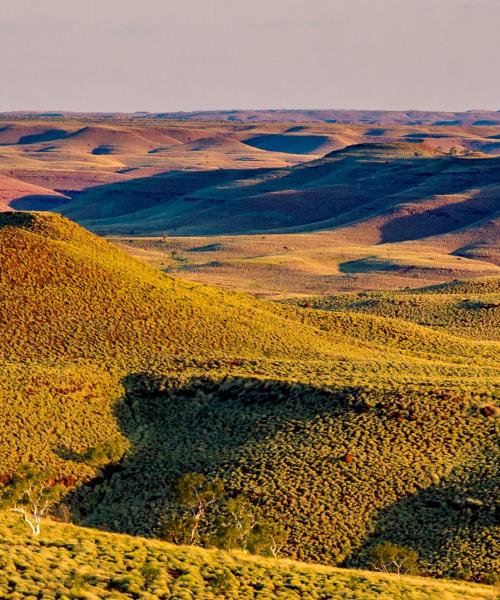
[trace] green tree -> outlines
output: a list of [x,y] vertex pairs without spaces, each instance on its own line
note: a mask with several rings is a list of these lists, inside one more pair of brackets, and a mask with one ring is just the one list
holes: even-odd
[[177,516],[167,522],[164,526],[164,532],[166,536],[175,537],[178,541],[181,537],[185,543],[193,544],[197,541],[200,527],[210,507],[219,502],[224,497],[224,487],[221,479],[207,480],[206,476],[200,473],[187,473],[180,477],[175,486],[176,496],[178,507]]
[[50,471],[27,465],[23,465],[3,488],[0,497],[1,505],[11,511],[21,515],[23,519],[29,526],[34,536],[40,535],[41,520],[46,514],[50,507],[58,501],[63,495],[63,487],[54,481],[54,475]]
[[233,499],[228,500],[221,514],[216,522],[216,531],[213,537],[213,541],[216,546],[227,549],[234,548],[240,548],[246,552],[257,554],[270,554],[277,557],[286,538],[284,529],[281,525],[264,518],[261,514],[259,509],[243,496],[239,496]]
[[370,564],[376,571],[389,572],[400,574],[418,574],[418,555],[414,550],[385,541],[373,547],[370,551],[369,556],[371,560]]

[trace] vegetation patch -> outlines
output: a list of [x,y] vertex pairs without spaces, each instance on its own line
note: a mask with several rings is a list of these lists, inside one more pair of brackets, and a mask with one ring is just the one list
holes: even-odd
[[82,600],[113,599],[192,600],[284,598],[317,598],[375,600],[382,598],[421,600],[486,600],[492,598],[493,588],[485,586],[361,571],[329,568],[288,561],[253,557],[244,553],[209,550],[114,534],[51,522],[43,523],[44,536],[29,538],[25,529],[12,517],[0,514],[0,596],[6,600],[26,600],[36,598]]
[[[417,552],[419,573],[485,581],[492,577],[497,539],[494,521],[497,450],[498,343],[488,340],[489,319],[482,320],[485,333],[479,340],[411,322],[397,315],[365,314],[343,307],[339,311],[286,306],[175,279],[136,261],[62,217],[32,212],[0,215],[0,323],[0,474],[2,483],[11,482],[25,463],[54,472],[53,481],[64,488],[65,499],[56,512],[66,518],[105,529],[168,538],[194,531],[177,527],[195,518],[200,510],[179,493],[178,481],[201,476],[201,488],[220,484],[223,494],[204,508],[191,542],[247,549],[281,556],[331,564],[371,567],[373,548],[388,543]],[[199,573],[175,567],[176,581],[193,590],[202,585]],[[234,585],[225,569],[209,576],[214,590]],[[139,593],[124,572],[111,583],[113,594],[131,586],[131,594]],[[154,587],[155,557],[146,557],[143,577]],[[450,291],[414,293],[415,298],[447,300]],[[466,297],[481,303],[480,315],[490,314],[482,291],[478,300],[469,289]],[[300,593],[301,584],[293,578],[286,582],[287,593]],[[355,298],[359,303],[376,300],[376,296]]]

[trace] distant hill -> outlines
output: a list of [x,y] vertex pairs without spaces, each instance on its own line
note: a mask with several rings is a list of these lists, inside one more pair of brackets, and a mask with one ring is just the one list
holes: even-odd
[[[72,488],[72,518],[87,525],[152,536],[164,520],[175,515],[174,484],[179,475],[195,471],[224,480],[228,495],[243,495],[269,519],[283,524],[287,534],[283,556],[330,564],[368,567],[367,551],[383,539],[417,550],[422,574],[490,581],[495,557],[491,553],[498,472],[494,403],[498,392],[498,343],[452,335],[399,318],[287,306],[172,278],[137,261],[63,217],[48,213],[5,213],[0,215],[0,320],[3,324],[0,339],[0,477],[5,482],[21,461],[54,468],[62,484]],[[203,527],[202,540],[210,539],[214,520]]]
[[166,113],[147,113],[147,115],[160,119],[224,120],[240,122],[311,122],[344,123],[382,125],[433,125],[442,126],[459,125],[498,126],[500,122],[500,111],[488,111],[474,110],[463,112],[423,111],[345,110],[336,109],[324,110],[310,110],[278,109],[274,110],[247,110],[205,111]]
[[338,109],[273,109],[271,110],[226,110],[179,112],[164,112],[152,113],[148,112],[128,113],[86,113],[62,111],[57,113],[17,111],[6,112],[0,113],[0,117],[8,118],[12,117],[33,119],[38,118],[79,118],[84,117],[112,119],[127,119],[192,120],[201,121],[205,120],[243,122],[296,122],[357,123],[362,124],[385,125],[397,124],[401,125],[435,125],[439,126],[460,125],[495,126],[500,125],[500,111],[472,110],[461,112],[439,111],[425,111],[409,110],[401,111]]
[[323,158],[294,166],[258,173],[167,174],[146,180],[136,180],[89,190],[61,208],[61,212],[102,234],[171,235],[211,235],[261,233],[289,233],[320,230],[334,231],[340,238],[351,239],[361,245],[402,242],[447,236],[448,248],[456,238],[455,250],[490,245],[489,260],[498,263],[498,196],[500,188],[500,158],[442,156],[436,149],[410,143],[372,143],[354,145],[328,154]]
[[0,211],[19,210],[27,209],[46,210],[57,208],[68,200],[69,198],[60,193],[50,189],[21,181],[15,178],[5,176],[0,174]]
[[[466,114],[473,124],[460,124],[450,115],[439,115],[446,125],[356,122],[356,115],[344,115],[350,122],[201,120],[160,118],[149,115],[21,114],[0,119],[0,210],[58,210],[99,234],[117,237],[137,255],[183,278],[278,297],[293,294],[321,294],[341,290],[405,288],[493,274],[500,261],[498,208],[499,127],[471,112]],[[396,119],[397,115],[373,112],[372,117]],[[205,246],[213,250],[190,252],[194,248]]]

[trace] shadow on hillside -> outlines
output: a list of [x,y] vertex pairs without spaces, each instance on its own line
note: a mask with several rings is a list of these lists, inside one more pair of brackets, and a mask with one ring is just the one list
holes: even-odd
[[[485,580],[484,576],[492,572],[495,556],[491,534],[498,525],[499,509],[497,492],[498,484],[498,466],[495,473],[482,476],[482,472],[472,471],[465,475],[455,475],[402,499],[381,512],[375,524],[375,532],[351,557],[346,566],[370,567],[369,550],[385,540],[415,550],[420,558],[421,574],[439,575],[439,563],[446,561],[455,566],[455,572],[445,574],[460,579],[470,579],[472,572],[477,580]],[[495,472],[495,457],[490,455],[489,462]]]
[[54,210],[68,203],[68,198],[54,195],[26,195],[11,201],[9,206],[14,210],[25,211],[49,211]]
[[29,144],[33,144],[50,141],[61,140],[66,138],[70,136],[70,133],[68,131],[61,129],[51,129],[42,133],[27,135],[20,137],[17,143],[21,145]]
[[[310,494],[331,494],[327,480],[319,486],[310,480],[312,473],[332,473],[328,465],[338,464],[340,478],[351,463],[350,449],[363,447],[359,433],[370,421],[382,418],[394,432],[403,426],[396,418],[409,401],[396,390],[382,390],[378,393],[362,386],[327,388],[312,385],[244,377],[195,377],[185,380],[136,372],[123,379],[126,394],[115,407],[115,415],[123,434],[130,441],[130,449],[119,462],[105,466],[95,478],[75,491],[71,499],[73,520],[92,527],[138,535],[155,535],[162,520],[171,511],[175,483],[183,473],[202,472],[209,478],[224,476],[227,496],[243,494],[256,504],[260,504],[287,520],[295,509],[299,524],[289,530],[291,542],[299,547],[304,534],[303,519],[315,518],[314,508],[310,503]],[[490,568],[484,540],[496,517],[492,500],[494,496],[494,479],[487,480],[488,471],[492,471],[493,457],[483,456],[484,462],[471,465],[462,476],[451,473],[449,478],[411,495],[401,497],[414,478],[404,479],[396,490],[400,500],[378,513],[374,520],[353,525],[351,540],[343,538],[350,555],[346,566],[369,566],[367,551],[375,544],[385,540],[415,549],[422,560],[423,569],[435,575],[449,575],[455,558],[476,577]],[[280,482],[279,460],[288,461],[282,472],[304,479],[297,489],[304,495],[304,506],[299,502],[291,512],[284,508],[282,494],[293,494],[287,480]],[[356,476],[362,478],[362,471],[354,470],[352,487],[344,488],[346,506],[355,514],[365,512],[364,497],[356,497]],[[332,539],[315,555],[327,560],[336,560],[332,551],[340,541]],[[353,551],[350,544],[357,537],[356,528],[375,532]],[[85,456],[67,454],[59,447],[58,455],[69,460],[85,461]],[[310,522],[311,531],[318,532],[318,522]],[[277,448],[284,444],[282,459]],[[342,438],[331,438],[333,431]],[[440,562],[447,564],[440,573]],[[341,432],[351,432],[344,439]],[[287,495],[287,503],[294,497]]]
[[358,273],[363,273],[377,271],[396,271],[401,268],[399,265],[394,263],[389,260],[384,260],[376,256],[369,257],[341,262],[338,267],[340,272],[349,274]]
[[[201,472],[212,476],[234,466],[252,444],[276,435],[284,425],[293,421],[300,431],[300,423],[324,414],[341,416],[347,412],[364,412],[359,388],[332,390],[306,385],[248,378],[226,377],[220,379],[206,378],[192,378],[184,383],[175,380],[142,373],[130,375],[123,381],[126,391],[125,397],[115,408],[116,417],[123,433],[131,443],[131,450],[119,463],[105,468],[102,474],[75,492],[72,500],[75,520],[95,527],[136,534],[151,534],[172,497],[173,486],[179,475],[190,472]],[[228,493],[237,495],[241,490],[228,488]]]
[[[392,219],[382,226],[380,230],[381,236],[381,243],[392,243],[421,238],[423,234],[429,236],[442,234],[466,227],[493,216],[498,209],[498,198],[487,190],[479,190],[473,197],[432,209]],[[457,183],[457,190],[454,185],[450,186],[448,193],[453,194],[461,192],[473,185],[471,181],[467,181],[468,186]],[[500,183],[500,178],[497,173],[495,182]],[[418,198],[409,200],[413,202],[418,202]],[[485,184],[493,183],[488,180]]]
[[303,135],[298,136],[283,134],[273,134],[263,134],[247,138],[241,141],[245,144],[265,151],[280,152],[306,155],[312,153],[316,153],[326,146],[330,140],[329,136],[321,135]]
[[[55,129],[50,129],[41,133],[34,134],[30,134],[22,136],[16,141],[4,143],[0,143],[0,146],[9,146],[33,144],[64,139],[70,135],[66,130],[53,128]],[[9,128],[7,127],[0,127],[0,132]]]
[[[470,159],[443,157],[422,157],[420,145],[415,143],[415,156],[401,157],[380,154],[382,148],[369,144],[360,144],[326,155],[323,159],[302,163],[294,167],[227,169],[189,171],[169,171],[91,187],[72,193],[72,199],[60,211],[68,217],[103,234],[135,235],[152,231],[178,235],[201,234],[227,234],[278,231],[292,227],[297,231],[309,228],[313,223],[316,230],[326,221],[330,228],[369,218],[404,201],[418,202],[429,198],[429,194],[454,194],[498,182],[498,161],[494,159]],[[422,214],[394,220],[382,229],[382,242],[388,242],[415,239],[461,226],[462,222],[454,223],[454,216],[439,219],[447,209],[428,211],[429,223],[421,226]],[[481,210],[480,200],[468,201],[467,211]],[[23,209],[38,208],[29,204],[28,199],[21,199]],[[230,186],[230,191],[211,189],[221,185]],[[105,144],[95,150],[105,154],[109,149]],[[465,222],[470,222],[471,218],[459,216]],[[262,182],[262,175],[273,174]],[[461,208],[457,203],[449,209]],[[316,189],[318,194],[316,199],[312,194]]]

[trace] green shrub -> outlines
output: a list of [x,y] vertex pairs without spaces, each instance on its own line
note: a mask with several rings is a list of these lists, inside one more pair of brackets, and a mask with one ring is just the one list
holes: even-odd
[[391,573],[414,575],[418,573],[418,556],[416,552],[409,548],[396,545],[386,541],[378,544],[371,549],[369,553],[370,563],[373,569],[387,573]]

